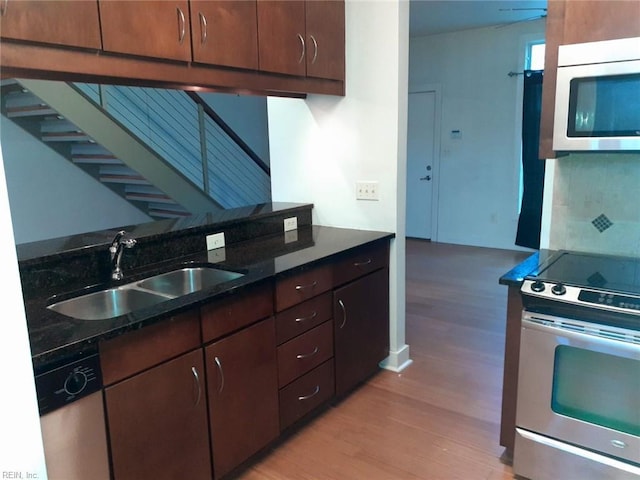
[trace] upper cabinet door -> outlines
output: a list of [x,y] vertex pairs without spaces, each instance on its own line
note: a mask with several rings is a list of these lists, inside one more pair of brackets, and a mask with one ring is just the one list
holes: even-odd
[[100,31],[97,1],[86,1],[78,2],[42,0],[38,1],[30,0],[4,0],[0,6],[0,36],[5,38],[96,49],[101,49]]
[[306,76],[339,80],[344,80],[345,74],[345,13],[344,0],[324,0],[322,1],[310,1],[305,3],[306,13]]
[[186,61],[191,61],[191,35],[190,30],[189,7],[187,0],[154,1],[140,0],[99,0],[99,7],[102,30],[103,49],[106,51],[166,59]]
[[567,0],[564,13],[564,30],[562,44],[569,44],[600,41],[640,36],[640,1],[618,0]]
[[237,0],[233,1],[223,0],[208,1],[204,0],[191,0],[190,6],[192,29],[193,60],[197,62],[258,70],[257,12],[256,0]]
[[306,76],[305,19],[305,2],[301,1],[257,0],[258,20],[259,68],[264,71],[301,76]]

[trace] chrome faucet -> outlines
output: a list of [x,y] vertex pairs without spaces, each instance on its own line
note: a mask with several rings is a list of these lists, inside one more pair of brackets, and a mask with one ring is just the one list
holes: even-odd
[[109,249],[111,257],[111,268],[112,272],[111,277],[114,280],[120,280],[124,277],[123,272],[120,266],[122,255],[124,248],[132,248],[136,243],[135,238],[125,237],[126,233],[123,229],[117,233],[114,238]]

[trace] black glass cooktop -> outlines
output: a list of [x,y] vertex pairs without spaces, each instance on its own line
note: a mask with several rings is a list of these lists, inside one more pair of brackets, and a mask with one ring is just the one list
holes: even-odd
[[574,286],[635,295],[640,295],[640,258],[617,257],[567,252],[563,252],[551,264],[544,268],[536,275],[528,278]]

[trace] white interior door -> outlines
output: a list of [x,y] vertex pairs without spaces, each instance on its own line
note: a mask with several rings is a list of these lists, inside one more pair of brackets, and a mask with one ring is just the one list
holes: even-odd
[[409,93],[408,105],[407,162],[407,177],[406,236],[415,238],[432,239],[432,199],[434,180],[434,167],[436,138],[435,134],[436,98],[436,91]]

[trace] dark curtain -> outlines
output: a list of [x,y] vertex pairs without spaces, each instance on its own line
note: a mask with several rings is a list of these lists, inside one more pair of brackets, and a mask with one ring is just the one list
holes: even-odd
[[540,244],[540,235],[545,165],[545,161],[540,159],[538,154],[543,75],[543,71],[524,71],[524,80],[522,138],[522,156],[523,190],[522,201],[515,244],[520,246],[538,249]]

